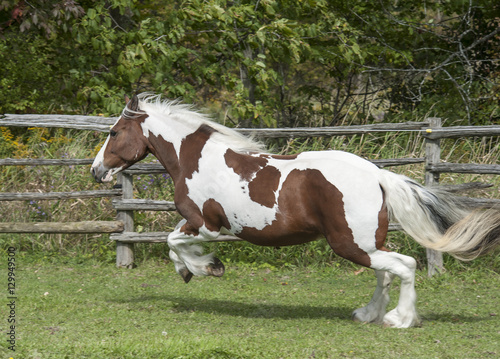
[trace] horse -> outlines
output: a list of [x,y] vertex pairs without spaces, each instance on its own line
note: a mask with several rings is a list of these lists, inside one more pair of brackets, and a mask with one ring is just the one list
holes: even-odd
[[[364,307],[354,310],[352,317],[355,321],[377,323],[392,327],[405,328],[421,324],[416,308],[415,274],[416,262],[414,258],[390,251],[385,244],[390,219],[397,221],[406,232],[424,247],[448,253],[462,260],[471,260],[494,249],[500,243],[500,211],[492,209],[471,211],[463,207],[449,194],[422,186],[410,178],[379,168],[367,160],[346,152],[333,150],[301,153],[296,155],[279,155],[268,153],[260,143],[211,120],[188,105],[162,99],[160,95],[144,93],[125,99],[126,105],[92,164],[91,172],[97,182],[110,182],[115,175],[152,153],[164,167],[174,182],[174,201],[177,209],[184,219],[168,236],[169,254],[176,270],[187,284],[193,276],[222,276],[225,270],[222,262],[212,254],[203,254],[200,243],[215,239],[221,234],[231,234],[256,245],[267,246],[280,246],[301,244],[324,237],[336,254],[359,265],[374,269],[378,283],[371,301]],[[399,301],[393,310],[386,312],[391,282],[397,275],[401,280]]]

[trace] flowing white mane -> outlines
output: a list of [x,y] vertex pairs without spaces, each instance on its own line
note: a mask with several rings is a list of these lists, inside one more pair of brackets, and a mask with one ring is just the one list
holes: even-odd
[[[192,105],[182,104],[178,101],[162,100],[161,95],[156,95],[148,93],[143,93],[138,95],[139,101],[139,110],[150,114],[154,113],[159,115],[167,121],[180,121],[184,124],[193,128],[193,132],[202,125],[206,125],[216,130],[211,136],[211,140],[223,143],[233,150],[240,153],[261,152],[265,149],[264,145],[249,138],[241,134],[234,130],[217,123],[211,120],[205,115],[195,110]],[[131,113],[135,112],[126,107],[123,114]]]

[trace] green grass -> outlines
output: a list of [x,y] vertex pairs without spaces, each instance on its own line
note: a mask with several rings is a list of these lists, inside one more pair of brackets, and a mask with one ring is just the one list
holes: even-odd
[[[111,265],[93,260],[70,257],[37,258],[22,252],[17,254],[16,284],[17,348],[15,353],[8,351],[5,338],[0,341],[1,357],[28,358],[234,358],[492,358],[500,356],[500,275],[487,269],[450,272],[430,279],[421,271],[417,275],[418,308],[424,320],[421,328],[397,329],[352,322],[350,316],[353,309],[364,305],[369,301],[375,286],[375,279],[370,269],[355,275],[355,268],[334,267],[291,269],[258,269],[230,266],[222,278],[194,278],[187,286],[174,271],[172,264],[153,260],[144,262],[135,270],[120,270]],[[0,332],[6,333],[6,297],[4,293],[1,308]],[[398,281],[391,291],[393,299],[390,305],[394,306],[398,296]],[[1,260],[0,277],[6,282],[6,261]]]

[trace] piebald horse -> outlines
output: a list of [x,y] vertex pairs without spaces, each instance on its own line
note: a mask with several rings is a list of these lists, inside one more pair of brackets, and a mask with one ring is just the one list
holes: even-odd
[[[415,274],[416,262],[413,258],[390,251],[384,246],[390,218],[400,223],[404,230],[425,247],[449,253],[462,260],[470,260],[493,249],[500,241],[500,212],[495,210],[469,211],[457,205],[451,196],[423,187],[411,179],[379,168],[370,162],[355,155],[340,151],[303,152],[297,155],[275,155],[266,153],[260,144],[226,127],[212,121],[189,106],[163,100],[158,96],[143,94],[126,100],[126,106],[94,161],[91,171],[97,182],[110,182],[114,175],[146,157],[150,152],[158,159],[173,179],[175,190],[175,205],[184,219],[169,236],[170,258],[186,283],[194,276],[223,276],[224,266],[213,254],[203,255],[199,243],[213,239],[221,234],[232,234],[256,245],[277,246],[302,244],[324,236],[335,253],[357,264],[374,269],[377,277],[377,288],[368,305],[353,312],[352,319],[362,322],[372,322],[402,328],[420,324],[416,309]],[[389,288],[396,275],[401,279],[400,297],[396,309],[386,312]]]

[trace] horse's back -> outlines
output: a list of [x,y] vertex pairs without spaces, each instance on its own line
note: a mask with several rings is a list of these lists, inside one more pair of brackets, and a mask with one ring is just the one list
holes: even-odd
[[[304,152],[300,154],[292,161],[270,160],[267,166],[275,166],[280,172],[282,177],[288,178],[290,174],[300,171],[306,174],[303,178],[306,182],[306,185],[312,185],[312,180],[318,182],[317,176],[322,177],[326,180],[320,187],[329,184],[336,187],[342,194],[350,196],[354,195],[357,197],[362,194],[365,198],[371,194],[378,196],[380,192],[379,177],[380,173],[380,169],[372,163],[360,157],[350,153],[341,151],[316,151],[314,152]],[[306,175],[315,173],[316,175],[309,176]],[[282,180],[283,185],[286,180]]]
[[298,156],[294,168],[299,171],[303,171],[302,182],[295,185],[301,188],[303,192],[307,193],[307,197],[324,211],[329,211],[329,215],[333,215],[332,211],[337,211],[341,209],[332,207],[341,207],[342,212],[350,219],[354,221],[361,221],[366,218],[371,218],[380,211],[383,201],[383,194],[379,183],[380,169],[370,162],[355,155],[341,151],[324,151],[320,152],[306,152]]

